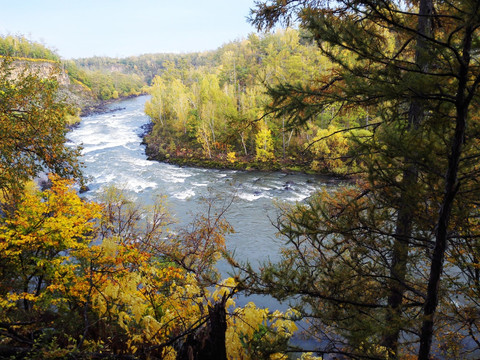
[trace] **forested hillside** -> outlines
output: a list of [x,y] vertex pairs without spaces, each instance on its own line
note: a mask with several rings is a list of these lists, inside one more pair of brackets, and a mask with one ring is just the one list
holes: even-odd
[[[90,94],[84,94],[84,97],[93,97],[93,99],[98,101],[103,100],[117,99],[121,97],[136,96],[142,93],[147,83],[143,76],[123,71],[113,71],[112,69],[98,70],[94,71],[77,66],[76,62],[71,60],[63,60],[53,51],[44,45],[36,42],[31,41],[22,36],[5,36],[0,38],[0,56],[6,56],[10,57],[15,61],[33,61],[31,62],[47,61],[58,64],[58,71],[67,73],[72,83],[76,84],[90,92]],[[80,94],[75,100],[77,103],[82,101]],[[90,102],[89,104],[83,106],[91,106]]]
[[63,66],[71,78],[89,88],[98,100],[114,100],[120,98],[132,96],[137,96],[143,93],[147,84],[141,76],[131,73],[126,73],[121,69],[90,70],[79,66],[72,60],[63,61]]
[[208,66],[214,66],[217,54],[214,52],[205,52],[203,53],[175,54],[147,54],[139,56],[123,58],[95,57],[89,58],[77,59],[65,62],[65,65],[72,77],[88,85],[102,99],[113,99],[133,95],[137,95],[145,90],[145,85],[151,85],[154,77],[164,72],[171,63],[178,67],[185,66],[201,67]]
[[127,74],[135,74],[141,77],[146,83],[151,84],[154,77],[160,73],[165,67],[165,63],[172,62],[176,64],[190,64],[195,67],[211,65],[214,60],[215,52],[209,51],[200,53],[174,54],[165,53],[155,54],[147,54],[123,58],[96,57],[75,59],[74,61],[77,66],[92,71],[113,72],[117,71]]
[[50,60],[58,62],[60,61],[60,57],[53,51],[46,46],[37,42],[34,42],[29,40],[23,36],[15,36],[10,35],[6,36],[0,37],[0,55],[4,56],[8,56],[33,59],[41,59]]
[[[285,82],[314,87],[316,83],[331,71],[332,64],[328,58],[319,52],[315,44],[305,38],[298,30],[288,29],[274,34],[258,35],[252,34],[246,39],[227,44],[207,56],[209,61],[192,61],[186,57],[178,61],[165,62],[161,74],[154,78],[150,92],[153,98],[146,106],[146,112],[154,122],[153,131],[146,137],[147,153],[154,159],[210,166],[239,168],[288,169],[344,174],[355,170],[355,164],[348,161],[350,153],[361,136],[368,135],[368,130],[354,130],[343,133],[339,129],[360,127],[374,121],[365,107],[359,106],[353,109],[343,109],[341,102],[333,103],[311,118],[306,129],[292,128],[291,119],[285,116],[274,116],[263,111],[271,100],[267,93],[268,89]],[[320,143],[325,136],[329,139]]]

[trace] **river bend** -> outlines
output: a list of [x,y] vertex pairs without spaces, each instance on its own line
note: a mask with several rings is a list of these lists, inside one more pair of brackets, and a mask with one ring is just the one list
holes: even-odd
[[[227,249],[235,251],[235,256],[240,260],[249,260],[254,264],[267,258],[276,259],[283,241],[275,236],[275,230],[270,219],[275,217],[275,201],[292,203],[305,200],[316,190],[326,187],[335,187],[338,183],[327,178],[298,174],[218,170],[184,167],[147,160],[141,140],[142,126],[148,123],[149,119],[144,112],[144,105],[149,96],[143,96],[110,104],[110,112],[83,117],[80,125],[67,135],[74,144],[83,146],[81,161],[85,164],[84,174],[90,178],[88,185],[90,189],[86,194],[87,198],[96,199],[103,187],[113,184],[124,189],[137,200],[149,204],[156,195],[166,195],[172,212],[180,224],[187,224],[194,214],[205,210],[204,204],[199,200],[204,197],[228,198],[236,194],[236,198],[228,212],[227,218],[236,231],[227,237]],[[225,274],[229,271],[225,264],[219,264],[220,270]]]

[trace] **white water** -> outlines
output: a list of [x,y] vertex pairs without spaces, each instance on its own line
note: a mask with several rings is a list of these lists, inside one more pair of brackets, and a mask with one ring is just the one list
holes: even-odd
[[[88,197],[96,198],[104,186],[112,184],[124,189],[141,202],[149,203],[158,195],[166,195],[172,211],[181,224],[187,224],[195,213],[203,212],[205,208],[200,199],[204,197],[214,197],[221,201],[235,195],[236,199],[228,211],[227,218],[235,229],[235,233],[227,237],[227,248],[235,252],[236,258],[241,261],[248,260],[255,264],[267,259],[277,259],[283,240],[276,237],[270,218],[275,219],[275,210],[274,201],[285,201],[291,203],[305,200],[316,190],[326,187],[338,187],[338,182],[318,177],[296,174],[212,170],[176,166],[147,160],[141,142],[142,126],[150,121],[143,111],[144,104],[148,97],[142,97],[127,100],[111,105],[111,109],[122,108],[121,110],[84,117],[79,127],[70,132],[68,137],[75,144],[83,146],[83,161],[85,165],[85,174],[90,177]],[[220,263],[219,268],[225,276],[229,270],[225,263]]]

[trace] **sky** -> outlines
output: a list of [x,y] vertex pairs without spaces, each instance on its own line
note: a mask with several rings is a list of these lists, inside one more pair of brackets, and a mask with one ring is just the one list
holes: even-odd
[[254,0],[0,0],[0,35],[23,35],[34,41],[41,42],[65,59],[98,56],[122,57],[153,53],[164,53],[168,52],[183,53],[209,50],[213,50],[228,42],[243,38],[256,29],[246,20],[254,4]]

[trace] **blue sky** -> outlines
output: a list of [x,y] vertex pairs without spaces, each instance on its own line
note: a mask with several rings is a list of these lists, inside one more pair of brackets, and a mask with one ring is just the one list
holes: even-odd
[[63,58],[72,58],[96,56],[122,57],[147,53],[170,52],[190,52],[216,49],[224,43],[245,37],[256,30],[245,20],[254,4],[254,0],[94,0],[0,0],[0,35],[21,34],[32,40],[41,42],[53,49]]

